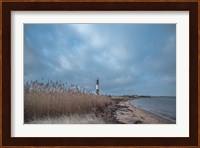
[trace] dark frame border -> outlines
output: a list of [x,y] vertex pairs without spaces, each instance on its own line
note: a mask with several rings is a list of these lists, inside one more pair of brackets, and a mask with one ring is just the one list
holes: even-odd
[[[141,2],[95,2],[53,2],[55,3],[47,2],[36,2],[32,3],[28,2],[3,2],[2,5],[2,74],[2,146],[54,146],[52,145],[60,146],[132,146],[130,145],[139,146],[198,146],[198,3],[196,2]],[[144,138],[127,138],[123,137],[117,138],[112,137],[110,138],[105,137],[101,138],[96,137],[92,138],[86,138],[82,137],[72,138],[73,137],[67,138],[28,138],[24,137],[20,138],[12,138],[10,134],[11,132],[11,11],[36,11],[62,11],[66,10],[71,11],[87,10],[92,11],[96,10],[103,11],[116,11],[114,10],[123,11],[123,10],[130,11],[175,11],[190,11],[189,30],[189,72],[189,108],[190,106],[189,113],[190,116],[189,121],[189,129],[190,134],[189,138],[184,138],[178,137],[170,138],[166,137],[162,138],[161,137],[151,138],[146,137]]]

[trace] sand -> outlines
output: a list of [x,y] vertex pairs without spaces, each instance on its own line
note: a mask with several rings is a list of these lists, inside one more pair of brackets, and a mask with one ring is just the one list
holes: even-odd
[[175,124],[172,121],[165,119],[159,116],[147,111],[141,109],[136,107],[135,106],[131,104],[130,100],[122,100],[118,102],[115,107],[116,107],[116,109],[114,115],[117,121],[121,123],[128,124]]

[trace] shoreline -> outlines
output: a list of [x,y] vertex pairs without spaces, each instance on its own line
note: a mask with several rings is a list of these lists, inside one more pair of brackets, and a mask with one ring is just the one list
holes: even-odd
[[114,114],[113,114],[115,119],[118,123],[127,124],[174,124],[176,123],[172,121],[164,118],[160,116],[142,109],[135,106],[130,101],[133,99],[122,99],[118,98],[120,99],[113,99],[115,102],[116,103],[115,108]]
[[172,124],[176,124],[176,121],[173,120],[163,116],[150,111],[144,109],[134,105],[134,104],[130,102],[132,106],[138,109],[142,109],[140,110],[147,112],[151,114],[155,114],[154,115],[159,117],[160,118],[161,118],[170,122],[172,122]]

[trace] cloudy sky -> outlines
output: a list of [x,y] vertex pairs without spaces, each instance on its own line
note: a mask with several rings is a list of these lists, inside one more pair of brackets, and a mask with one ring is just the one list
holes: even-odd
[[100,93],[115,95],[133,94],[142,95],[159,95],[176,96],[176,24],[24,24],[24,77],[25,81],[36,80],[41,81],[42,79],[55,81],[60,80],[67,83],[82,86],[95,92],[96,81],[97,77],[100,79]]

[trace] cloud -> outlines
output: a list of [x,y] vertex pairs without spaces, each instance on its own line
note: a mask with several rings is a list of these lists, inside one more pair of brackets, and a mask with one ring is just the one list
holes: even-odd
[[98,76],[100,80],[100,92],[106,94],[114,94],[118,95],[129,94],[156,95],[176,95],[176,24],[24,24],[24,63],[25,69],[24,73],[25,81],[32,80],[40,80],[43,78],[47,80],[60,80],[72,84],[76,84],[95,91],[95,81]]

